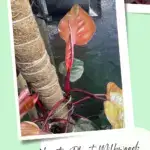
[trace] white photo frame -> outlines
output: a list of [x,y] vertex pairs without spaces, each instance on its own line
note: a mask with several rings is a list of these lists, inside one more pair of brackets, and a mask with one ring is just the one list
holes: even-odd
[[136,128],[136,127],[133,129],[124,129],[109,131],[101,131],[101,133],[96,133],[92,135],[88,136],[74,137],[69,138],[57,139],[45,140],[41,142],[40,147],[41,150],[88,150],[112,150],[119,149],[117,150],[131,149],[136,150],[142,149],[140,150],[150,149],[149,140],[150,136],[150,132],[142,128]]
[[143,13],[141,14],[146,14],[150,13],[150,5],[142,4],[126,4],[126,11],[129,13],[139,13],[137,14],[141,13],[139,14]]
[[[128,54],[127,35],[126,31],[126,27],[125,10],[124,0],[116,0],[116,9],[117,21],[119,45],[120,57],[121,72],[122,80],[123,95],[124,101],[124,106],[125,112],[124,110],[125,120],[125,128],[130,128],[130,129],[134,127],[133,111],[132,102],[131,86],[130,79],[130,71]],[[16,116],[17,114],[17,120],[18,136],[21,141],[24,140],[34,140],[39,139],[56,138],[60,138],[73,136],[86,135],[94,134],[96,132],[102,132],[100,131],[79,132],[74,133],[54,134],[46,135],[30,136],[22,137],[21,134],[20,123],[20,119],[19,112],[17,87],[16,74],[15,55],[14,45],[13,38],[12,20],[11,13],[11,5],[9,0],[8,1],[9,18],[10,28],[10,33],[12,61],[13,75],[14,75],[13,80],[14,78],[14,87],[16,103],[15,109],[17,110]]]

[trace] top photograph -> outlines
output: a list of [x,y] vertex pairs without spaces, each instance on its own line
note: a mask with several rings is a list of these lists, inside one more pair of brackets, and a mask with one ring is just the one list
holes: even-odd
[[20,138],[22,140],[62,137],[73,135],[78,135],[84,132],[126,128],[132,126],[132,119],[130,109],[131,102],[129,87],[130,80],[128,80],[129,74],[128,52],[126,38],[126,32],[124,0],[97,0],[89,2],[89,0],[65,0],[61,1],[53,0],[11,0],[11,23],[13,34],[14,56],[15,64],[14,69],[16,81],[16,104],[18,129]]

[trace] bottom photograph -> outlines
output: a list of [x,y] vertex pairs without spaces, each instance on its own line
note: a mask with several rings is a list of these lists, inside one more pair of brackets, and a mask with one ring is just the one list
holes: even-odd
[[[98,15],[89,15],[89,3],[85,4],[77,2],[71,4],[67,0],[60,3],[56,2],[53,5],[45,1],[40,2],[32,0],[30,2],[27,0],[11,0],[11,6],[13,30],[16,70],[17,77],[16,77],[18,93],[17,104],[19,119],[20,134],[21,138],[32,136],[42,137],[39,135],[57,135],[71,133],[103,130],[120,129],[126,127],[124,114],[129,110],[124,108],[125,99],[123,96],[123,87],[125,87],[125,91],[128,95],[126,99],[130,105],[128,90],[122,81],[122,71],[127,68],[124,76],[128,76],[128,64],[123,64],[123,69],[121,66],[122,58],[124,63],[129,61],[124,61],[126,59],[127,43],[125,42],[126,28],[124,21],[120,21],[123,18],[125,18],[125,10],[117,10],[117,8],[124,8],[124,0],[107,0],[109,4],[99,0],[97,5],[93,0],[92,11]],[[48,11],[52,11],[50,16]],[[125,116],[129,119],[130,116]],[[125,82],[128,83],[127,79]],[[117,19],[119,19],[119,24]]]

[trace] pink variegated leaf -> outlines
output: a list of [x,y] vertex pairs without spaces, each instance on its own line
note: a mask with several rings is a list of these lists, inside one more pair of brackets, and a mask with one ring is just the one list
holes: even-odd
[[23,89],[19,95],[19,103],[23,102],[22,101],[22,100],[26,99],[24,98],[30,95],[29,89],[27,88],[24,89],[24,91]]
[[20,116],[21,118],[32,109],[38,100],[38,94],[34,94],[30,96],[26,96],[25,99],[23,99],[19,105],[20,112]]
[[61,20],[58,27],[59,29],[59,33],[61,38],[66,41],[67,43],[70,35],[70,31],[68,23],[69,20],[71,25],[71,26],[73,30],[74,40],[74,44],[79,45],[84,45],[88,43],[91,39],[96,30],[96,28],[95,24],[93,20],[88,14],[88,13],[83,10],[78,4],[75,4],[71,9]]

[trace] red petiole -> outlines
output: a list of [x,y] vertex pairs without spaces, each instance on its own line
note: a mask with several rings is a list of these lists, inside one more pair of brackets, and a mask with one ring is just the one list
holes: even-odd
[[[87,91],[81,89],[75,88],[76,89],[72,89],[71,92],[79,92],[84,94],[87,95],[92,98],[101,100],[105,101],[107,99],[105,99],[101,97],[101,98],[97,95],[99,94],[94,94]],[[101,94],[101,96],[106,96],[105,94]]]
[[70,84],[70,79],[71,69],[73,64],[74,58],[74,44],[73,31],[69,21],[68,20],[69,32],[70,30],[69,40],[66,44],[66,51],[65,60],[67,73],[65,82],[65,86],[64,88],[67,95],[69,93],[71,89]]
[[64,98],[62,99],[55,104],[49,112],[45,121],[42,127],[43,129],[50,118],[61,104],[66,101],[66,98]]
[[37,104],[44,115],[47,114],[47,111],[39,99],[37,102]]

